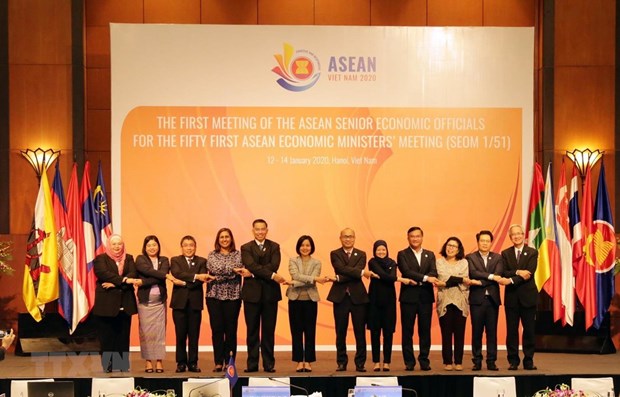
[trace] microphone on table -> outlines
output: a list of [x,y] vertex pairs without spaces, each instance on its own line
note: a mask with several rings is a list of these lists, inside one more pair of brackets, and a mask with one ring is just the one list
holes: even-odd
[[[401,390],[410,392],[414,394],[415,396],[416,397],[418,396],[417,392],[415,389],[407,388],[400,386],[401,388]],[[374,383],[372,383],[371,386],[384,387],[386,387],[386,385],[382,385]]]
[[308,390],[300,386],[295,385],[291,383],[282,381],[278,379],[272,377],[268,377],[268,379],[274,382],[289,386],[299,390],[303,391],[306,396],[309,396],[309,394]]
[[[227,378],[221,378],[205,383],[199,382],[197,381],[200,385],[190,390],[189,391],[188,396],[191,397],[204,397],[205,395],[201,390],[202,388],[206,388],[206,387],[218,382],[224,381]],[[220,394],[216,394],[217,397]]]

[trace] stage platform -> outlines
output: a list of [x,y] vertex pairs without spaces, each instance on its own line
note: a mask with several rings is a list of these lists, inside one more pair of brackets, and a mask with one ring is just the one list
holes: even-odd
[[[413,372],[405,372],[401,352],[394,352],[391,372],[373,372],[369,353],[366,373],[355,372],[351,352],[348,372],[336,372],[335,352],[317,352],[317,360],[311,373],[297,373],[290,352],[276,352],[276,373],[270,374],[260,371],[250,375],[260,377],[290,377],[291,383],[306,389],[310,392],[321,391],[325,397],[346,397],[348,389],[354,387],[356,376],[397,376],[402,387],[415,389],[419,397],[471,397],[474,376],[516,376],[517,397],[531,397],[537,390],[560,383],[570,384],[571,377],[589,377],[612,376],[617,390],[620,391],[620,358],[617,354],[599,355],[551,353],[537,353],[535,357],[536,371],[507,371],[506,351],[499,351],[499,372],[484,370],[476,372],[471,370],[471,355],[467,351],[464,362],[464,372],[444,371],[439,351],[431,351],[431,371],[422,372],[417,366]],[[136,385],[149,390],[174,389],[180,397],[182,382],[189,377],[223,377],[223,373],[213,373],[212,353],[201,351],[199,363],[203,371],[199,374],[187,372],[179,374],[175,373],[174,353],[169,352],[164,363],[165,373],[144,373],[144,362],[136,351],[131,354],[131,371],[126,373],[115,372],[108,374],[102,371],[98,355],[91,353],[66,353],[33,355],[29,357],[19,357],[10,352],[4,361],[0,362],[0,394],[5,393],[10,397],[10,381],[16,379],[53,378],[57,380],[70,380],[75,383],[76,397],[85,397],[91,395],[91,377],[134,377]],[[246,352],[239,352],[237,360],[239,380],[233,391],[233,397],[241,397],[241,386],[248,384],[248,374],[244,374]],[[304,394],[299,390],[292,389],[293,394]],[[413,395],[412,392],[403,391],[403,396]]]

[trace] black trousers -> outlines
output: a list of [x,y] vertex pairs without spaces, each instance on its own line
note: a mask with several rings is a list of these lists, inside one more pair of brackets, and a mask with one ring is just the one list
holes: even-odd
[[505,307],[507,335],[506,340],[508,362],[518,366],[520,362],[519,355],[519,321],[521,322],[523,331],[522,336],[522,344],[524,356],[523,361],[523,366],[528,366],[533,365],[533,359],[535,347],[535,329],[536,307],[526,307],[518,306],[516,307]]
[[241,300],[221,300],[213,298],[207,298],[206,301],[212,334],[212,341],[214,352],[214,361],[215,365],[226,365],[231,355],[236,358],[237,346],[237,337],[238,321],[241,305]]
[[259,362],[259,345],[264,369],[270,369],[274,367],[275,363],[274,351],[275,339],[275,330],[277,318],[278,302],[267,302],[251,303],[246,301],[244,304],[244,314],[247,330],[247,338],[246,342],[248,351],[247,366],[248,369],[257,369]]
[[188,302],[184,309],[173,309],[173,320],[175,328],[176,342],[176,360],[177,364],[190,365],[196,365],[198,361],[198,347],[202,314],[202,310],[195,310],[190,307]]
[[433,303],[410,303],[400,302],[401,313],[402,341],[403,358],[406,366],[415,366],[416,362],[413,345],[413,332],[417,316],[418,318],[418,325],[419,351],[418,360],[421,366],[430,366],[429,354],[431,343],[431,326]]
[[487,364],[494,364],[497,358],[497,327],[499,307],[489,298],[485,297],[481,305],[470,305],[471,320],[472,326],[472,362],[477,365],[481,364],[483,358],[482,351],[482,339],[483,333],[486,333],[487,351],[487,356],[486,360]]
[[383,362],[387,364],[391,363],[391,358],[393,342],[393,333],[389,329],[387,332],[385,328],[381,328],[379,329],[371,329],[370,333],[371,335],[372,357],[373,363],[379,363],[381,354],[381,335],[383,332],[383,354],[384,358]]
[[295,362],[312,362],[316,361],[316,328],[318,308],[317,302],[309,300],[288,300],[289,316],[289,321],[292,339],[292,360]]
[[97,316],[97,331],[100,343],[100,350],[102,367],[104,371],[108,369],[126,371],[128,371],[130,366],[129,356],[131,316],[122,311],[116,317],[109,317]]
[[346,295],[342,302],[333,304],[333,310],[335,323],[337,356],[337,363],[345,366],[349,363],[346,348],[346,338],[350,315],[352,320],[356,344],[356,352],[354,360],[356,367],[365,367],[367,353],[366,346],[366,334],[365,330],[367,305],[363,304],[355,305],[351,300],[350,296]]
[[451,304],[447,306],[447,310],[445,314],[439,318],[439,322],[442,336],[442,358],[444,364],[462,364],[464,349],[464,338],[467,318],[463,316],[463,312],[456,306]]

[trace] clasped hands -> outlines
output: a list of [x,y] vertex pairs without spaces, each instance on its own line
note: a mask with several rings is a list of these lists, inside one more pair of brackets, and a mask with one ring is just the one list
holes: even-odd
[[[122,283],[129,284],[140,287],[142,284],[142,280],[137,278],[129,278],[127,277],[123,279]],[[116,287],[114,283],[108,282],[102,282],[102,287],[107,290],[108,289],[114,288]]]

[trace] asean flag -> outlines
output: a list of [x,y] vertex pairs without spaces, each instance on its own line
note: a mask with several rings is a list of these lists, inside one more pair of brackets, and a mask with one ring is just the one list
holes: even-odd
[[607,187],[605,179],[605,171],[604,164],[602,164],[597,189],[593,225],[593,232],[588,240],[586,248],[586,257],[590,256],[595,267],[596,275],[596,317],[594,321],[594,326],[598,329],[601,325],[610,305],[615,290],[613,270],[614,270],[616,249],[616,239]]

